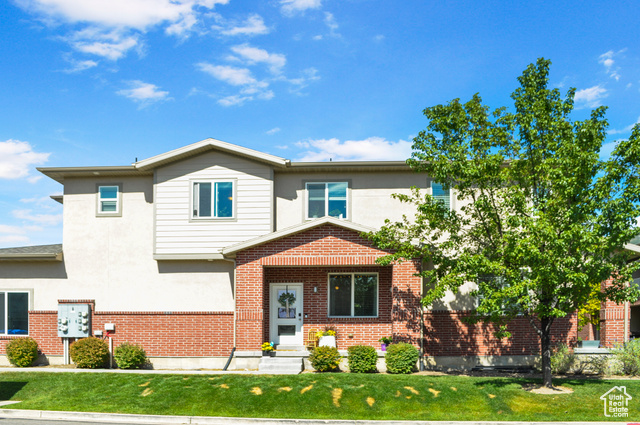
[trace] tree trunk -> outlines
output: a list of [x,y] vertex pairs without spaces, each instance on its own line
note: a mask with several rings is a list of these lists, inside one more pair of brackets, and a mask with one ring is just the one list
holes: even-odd
[[541,342],[542,358],[543,384],[544,387],[553,388],[552,383],[551,358],[551,325],[552,319],[546,318],[541,320],[540,338]]

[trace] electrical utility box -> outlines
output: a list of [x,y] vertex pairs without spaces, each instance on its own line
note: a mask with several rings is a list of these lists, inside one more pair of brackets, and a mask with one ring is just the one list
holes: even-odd
[[89,304],[58,304],[58,336],[65,338],[80,338],[89,337],[91,334],[91,310]]

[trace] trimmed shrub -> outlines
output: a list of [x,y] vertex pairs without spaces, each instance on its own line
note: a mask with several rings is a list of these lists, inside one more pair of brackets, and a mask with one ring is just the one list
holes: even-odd
[[309,357],[309,360],[316,371],[321,372],[334,371],[338,370],[341,357],[336,347],[331,347],[321,346],[315,348]]
[[417,348],[410,344],[402,342],[388,345],[385,356],[385,360],[388,373],[397,374],[408,374],[413,372],[416,368],[416,363],[419,357],[419,352]]
[[88,337],[75,341],[70,348],[70,355],[73,362],[79,368],[98,368],[105,367],[109,359],[109,350],[106,342],[101,339],[93,337]]
[[640,339],[635,339],[630,341],[611,350],[615,360],[620,366],[620,372],[625,375],[640,375]]
[[377,371],[376,365],[377,363],[377,354],[374,347],[363,345],[356,345],[348,348],[348,362],[350,373],[371,373]]
[[33,338],[20,338],[18,339],[14,339],[7,343],[5,348],[7,357],[10,363],[18,367],[26,367],[31,366],[38,356],[38,344]]
[[146,351],[140,345],[132,344],[128,342],[121,343],[121,345],[114,349],[114,359],[119,369],[129,369],[140,368],[146,365],[147,361]]
[[576,356],[568,346],[564,344],[560,344],[551,354],[551,369],[553,374],[566,374],[573,367],[576,362]]

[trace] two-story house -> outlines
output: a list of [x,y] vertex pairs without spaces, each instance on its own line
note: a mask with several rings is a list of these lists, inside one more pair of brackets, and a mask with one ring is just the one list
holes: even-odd
[[[117,344],[127,341],[143,345],[155,367],[222,368],[233,347],[237,349],[231,368],[256,367],[262,341],[272,341],[280,348],[304,348],[309,329],[322,329],[329,324],[338,330],[338,345],[341,350],[357,343],[378,346],[380,337],[389,336],[416,344],[432,366],[529,363],[538,350],[538,339],[525,320],[513,322],[514,337],[506,341],[494,339],[491,326],[467,324],[463,319],[475,305],[469,294],[451,295],[428,311],[419,306],[424,284],[416,274],[423,265],[418,261],[407,261],[386,266],[377,265],[376,259],[386,254],[360,235],[379,228],[386,218],[399,221],[403,214],[412,215],[411,208],[390,197],[391,193],[409,193],[412,185],[439,196],[450,208],[456,208],[456,198],[423,174],[415,173],[403,162],[297,162],[212,139],[208,139],[126,166],[53,168],[38,169],[64,186],[63,197],[54,199],[64,204],[63,245],[0,249],[0,353],[6,341],[26,334],[36,339],[51,364],[62,363],[65,342],[58,317],[59,305],[84,304],[91,306],[87,334],[103,333]],[[555,337],[563,342],[576,337],[576,321],[574,316],[556,322]]]

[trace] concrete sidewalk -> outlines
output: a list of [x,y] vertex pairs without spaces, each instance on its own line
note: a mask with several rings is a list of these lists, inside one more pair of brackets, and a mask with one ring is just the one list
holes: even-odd
[[37,420],[84,421],[94,421],[120,423],[160,425],[167,424],[220,425],[548,425],[552,423],[558,425],[598,425],[627,424],[630,422],[532,422],[528,421],[520,422],[472,421],[382,421],[360,420],[323,420],[289,419],[238,418],[218,417],[170,416],[98,413],[86,412],[67,412],[7,409],[0,409],[0,418],[30,419]]

